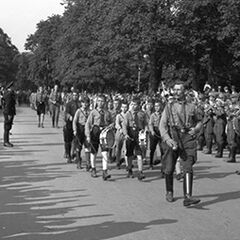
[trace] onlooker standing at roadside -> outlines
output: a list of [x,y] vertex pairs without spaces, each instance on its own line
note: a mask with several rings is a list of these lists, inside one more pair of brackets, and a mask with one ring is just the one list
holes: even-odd
[[3,95],[3,106],[4,124],[4,134],[3,138],[4,142],[3,145],[6,147],[13,147],[13,145],[9,140],[9,134],[12,127],[14,116],[15,114],[16,116],[16,111],[15,104],[16,106],[15,94],[12,88],[13,86],[13,82],[11,82],[11,83],[7,85],[6,90]]

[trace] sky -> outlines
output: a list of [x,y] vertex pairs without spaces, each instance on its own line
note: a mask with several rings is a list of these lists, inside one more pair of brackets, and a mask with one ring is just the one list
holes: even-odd
[[0,26],[3,30],[11,39],[12,44],[16,46],[20,52],[25,52],[24,45],[28,36],[36,31],[36,26],[41,20],[45,20],[49,17],[55,14],[62,14],[64,11],[64,6],[61,5],[61,0],[0,0]]

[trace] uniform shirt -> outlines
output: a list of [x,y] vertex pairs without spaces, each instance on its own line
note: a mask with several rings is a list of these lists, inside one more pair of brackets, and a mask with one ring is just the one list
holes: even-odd
[[160,123],[161,115],[160,111],[159,113],[157,112],[155,112],[151,114],[149,121],[149,130],[152,132],[154,132],[154,128],[158,128]]
[[147,124],[146,117],[145,113],[142,111],[135,112],[129,111],[125,114],[123,124],[123,131],[124,135],[127,135],[128,133],[128,127],[134,128],[138,130],[143,130],[147,128]]
[[103,128],[109,126],[112,122],[112,118],[110,112],[107,110],[105,110],[93,109],[90,113],[87,120],[85,127],[85,133],[86,137],[90,138],[90,132],[93,126],[95,125],[101,127],[99,128]]
[[220,118],[225,116],[226,115],[225,111],[224,106],[217,106],[219,107],[215,108],[214,114],[215,114],[217,118]]
[[36,104],[40,104],[38,103],[42,104],[40,103],[45,103],[46,99],[46,94],[42,92],[43,93],[37,92],[36,97]]
[[115,122],[115,127],[117,130],[118,131],[122,131],[123,127],[124,117],[126,114],[127,113],[123,114],[125,113],[120,113],[118,114],[117,114]]
[[54,92],[51,92],[49,99],[50,102],[56,105],[60,105],[61,103],[61,94],[62,93],[58,92],[52,91]]
[[146,110],[144,111],[146,115],[147,122],[149,122],[151,116],[153,112],[149,110]]
[[88,119],[89,113],[90,113],[88,109],[84,110],[84,109],[79,108],[76,112],[74,116],[73,123],[73,131],[76,132],[77,130],[77,124],[79,124],[85,126],[85,125],[87,121],[87,117]]
[[180,102],[176,101],[171,104],[168,103],[165,108],[162,114],[159,127],[160,133],[163,140],[164,141],[166,141],[170,139],[169,130],[171,129],[168,127],[172,126],[181,129],[186,127],[189,128],[195,127],[197,123],[201,121],[201,119],[199,119],[199,115],[196,108],[194,104],[190,103]]
[[112,109],[111,111],[110,109],[111,118],[112,116],[112,121],[115,122],[116,120],[116,116],[122,111],[119,109]]
[[239,117],[240,111],[240,105],[237,103],[233,104],[232,104],[228,106],[226,113],[228,118],[230,119],[234,117]]
[[79,106],[78,105],[78,101],[73,101],[73,100],[69,102],[68,102],[66,106],[65,115],[65,121],[69,120],[70,117],[74,118],[74,116]]

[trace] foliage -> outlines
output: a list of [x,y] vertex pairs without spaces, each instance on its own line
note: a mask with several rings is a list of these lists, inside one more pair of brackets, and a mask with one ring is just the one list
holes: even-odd
[[10,82],[16,80],[17,65],[16,60],[16,56],[18,55],[18,51],[16,47],[12,44],[10,39],[8,35],[0,28],[0,85],[5,85]]
[[22,58],[18,76],[19,80],[25,78],[32,81],[36,84],[42,84],[51,85],[57,81],[63,86],[68,87],[72,85],[92,91],[106,91],[110,89],[121,91],[136,91],[140,75],[140,91],[156,92],[163,80],[168,86],[177,79],[185,81],[197,90],[201,90],[206,81],[213,85],[237,84],[240,71],[240,2],[236,0],[125,0],[118,1],[110,0],[62,0],[65,10],[63,16],[56,15],[38,23],[36,32],[27,38],[26,49],[32,52],[23,62]]

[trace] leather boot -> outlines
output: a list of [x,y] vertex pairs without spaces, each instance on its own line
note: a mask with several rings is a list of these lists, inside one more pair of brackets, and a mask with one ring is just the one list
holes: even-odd
[[90,171],[91,169],[90,156],[90,152],[85,152],[86,164],[86,171]]
[[91,175],[94,179],[95,178],[97,177],[96,171],[96,168],[92,168]]
[[71,163],[72,162],[71,159],[71,152],[70,154],[71,148],[71,143],[67,142],[64,143],[65,149],[65,154],[67,159],[67,163]]
[[142,171],[139,171],[138,174],[138,180],[141,181],[146,178],[145,177],[145,176]]
[[215,156],[217,158],[222,158],[223,154],[223,145],[222,144],[218,144],[217,153]]
[[133,172],[131,168],[128,168],[127,171],[128,171],[127,176],[127,178],[134,178]]
[[188,206],[195,205],[193,204],[197,204],[202,200],[195,198],[193,198],[192,195],[193,176],[193,174],[191,173],[187,173],[184,175],[183,188],[184,198],[183,205],[187,207]]
[[212,154],[212,142],[208,141],[206,144],[206,148],[207,148],[205,152],[203,153],[208,154]]
[[78,151],[76,151],[76,159],[77,167],[78,169],[82,169],[82,159],[80,155],[80,152]]
[[107,170],[103,170],[103,176],[102,176],[104,181],[105,181],[110,178],[111,178],[111,175],[107,173]]
[[168,202],[172,202],[174,201],[173,194],[173,174],[165,174],[165,178],[166,190],[167,191],[166,195],[166,199]]
[[203,149],[204,143],[204,139],[201,135],[198,139],[198,143],[197,150],[202,151]]
[[230,156],[229,160],[226,161],[229,163],[235,163],[236,161],[236,148],[232,147],[228,150],[230,150]]

